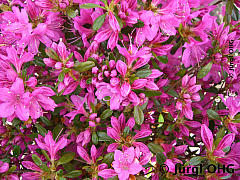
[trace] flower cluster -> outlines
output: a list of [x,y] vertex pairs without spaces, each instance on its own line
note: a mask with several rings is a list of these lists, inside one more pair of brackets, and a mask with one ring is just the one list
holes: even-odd
[[[183,180],[206,179],[210,180],[227,179],[239,179],[240,168],[240,31],[239,0],[217,1],[211,0],[27,0],[2,0],[0,7],[0,180],[49,180],[86,179],[101,180],[105,179],[134,180],[149,179],[153,180],[166,179]],[[197,174],[193,171],[176,173],[178,165],[190,168],[201,165],[203,171]],[[211,173],[207,171],[210,164],[223,168]]]

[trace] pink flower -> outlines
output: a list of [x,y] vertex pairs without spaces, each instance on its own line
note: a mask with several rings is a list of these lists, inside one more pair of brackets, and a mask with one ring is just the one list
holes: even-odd
[[[113,116],[111,118],[111,123],[112,127],[108,127],[107,130],[107,132],[108,136],[109,136],[116,141],[116,142],[109,145],[107,150],[108,152],[112,152],[116,150],[119,146],[126,146],[129,144],[130,144],[136,147],[139,147],[140,151],[145,153],[150,151],[149,150],[148,148],[144,143],[140,142],[137,142],[137,139],[143,138],[149,136],[152,132],[151,130],[144,126],[141,126],[141,130],[139,131],[137,131],[136,135],[132,137],[129,134],[128,137],[123,137],[123,133],[124,129],[128,126],[131,131],[135,124],[135,121],[133,117],[129,118],[129,119],[126,124],[124,115],[123,113],[117,118]],[[123,141],[121,140],[126,139]]]
[[115,151],[114,156],[114,160],[112,164],[113,167],[116,173],[117,173],[120,180],[127,180],[130,174],[134,175],[140,172],[143,168],[140,164],[137,158],[135,158],[135,152],[133,147],[131,147],[126,150],[127,151],[122,152],[118,150]]
[[3,163],[5,162],[0,161],[0,173],[4,173],[8,171],[9,168],[9,164],[7,163]]
[[23,63],[28,62],[33,60],[33,54],[24,51],[24,53],[19,57],[18,58],[18,54],[15,48],[14,47],[10,47],[6,49],[8,56],[6,57],[3,56],[1,57],[8,61],[14,65],[17,71],[17,73],[21,73],[21,68],[23,64]]
[[44,108],[46,110],[54,111],[55,107],[57,106],[54,101],[54,100],[51,99],[50,96],[54,96],[55,94],[55,93],[52,89],[48,87],[42,86],[43,87],[38,87],[34,88],[34,90],[31,94],[31,100],[29,104],[29,110],[30,116],[34,119],[36,119],[40,117],[41,116],[43,116],[43,112],[42,108]]
[[78,143],[82,145],[80,146],[83,146],[89,143],[91,139],[91,132],[90,128],[87,128],[87,129],[79,134],[76,141]]
[[192,120],[193,118],[193,113],[191,105],[192,101],[200,101],[200,97],[198,93],[198,92],[201,88],[201,85],[196,85],[196,78],[195,76],[190,78],[191,77],[186,74],[182,79],[182,89],[180,95],[180,99],[182,100],[178,100],[176,104],[176,108],[182,112],[187,118]]
[[29,92],[25,93],[24,91],[24,87],[23,80],[19,78],[16,79],[16,80],[11,87],[12,88],[0,88],[0,96],[2,97],[0,101],[0,117],[9,118],[11,121],[16,115],[20,120],[27,121],[29,117],[29,100],[30,100],[29,96]]
[[204,124],[202,124],[201,129],[201,136],[203,141],[205,145],[209,151],[212,151],[213,141],[213,136],[211,130]]
[[58,151],[62,149],[67,146],[67,139],[64,137],[63,137],[57,142],[54,140],[53,139],[52,133],[49,131],[45,136],[44,140],[40,135],[38,138],[35,138],[36,142],[40,148],[49,152],[51,159],[51,161],[54,161],[55,159],[55,157]]
[[[119,180],[127,180],[129,177],[129,175],[135,175],[140,172],[143,168],[139,161],[136,157],[135,155],[135,151],[133,147],[130,147],[123,152],[119,150],[115,150],[114,156],[114,160],[112,164],[114,171],[110,169],[106,169],[102,171],[97,175],[104,177],[104,178],[108,178],[113,176],[118,175]],[[107,176],[106,177],[107,173],[109,173],[108,177]]]

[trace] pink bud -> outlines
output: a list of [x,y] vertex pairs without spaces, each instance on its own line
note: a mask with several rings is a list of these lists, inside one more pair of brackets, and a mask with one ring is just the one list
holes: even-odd
[[204,143],[208,150],[212,151],[213,141],[213,136],[211,130],[204,124],[202,124],[201,127],[201,136]]
[[117,71],[124,77],[126,74],[127,70],[127,66],[123,61],[119,60],[118,59],[116,66]]
[[26,81],[27,86],[32,87],[30,88],[34,88],[37,84],[37,79],[35,77],[31,77],[27,80],[29,81]]

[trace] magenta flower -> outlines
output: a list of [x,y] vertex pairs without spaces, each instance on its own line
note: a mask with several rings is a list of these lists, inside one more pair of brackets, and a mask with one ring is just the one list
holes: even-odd
[[115,174],[116,173],[118,176],[119,180],[127,180],[129,177],[129,175],[135,175],[140,172],[143,168],[139,161],[135,156],[135,151],[133,147],[130,147],[123,152],[119,150],[115,150],[114,156],[114,160],[112,164],[113,167],[115,172],[115,173],[110,169],[106,169],[100,172],[99,175],[100,176],[104,178],[110,177],[106,174],[109,173],[111,177],[112,176],[115,176]]
[[76,108],[76,110],[70,111],[72,112],[66,114],[65,116],[70,117],[71,117],[69,121],[71,122],[77,114],[82,114],[87,117],[88,117],[88,114],[84,108],[84,106],[83,106],[86,100],[86,96],[85,98],[81,98],[81,97],[76,95],[72,95],[71,97],[71,101],[72,101]]
[[128,120],[126,124],[125,119],[123,112],[119,117],[117,120],[117,118],[112,116],[111,119],[111,123],[112,127],[109,127],[108,126],[107,131],[108,136],[109,136],[116,141],[116,142],[109,145],[107,150],[108,152],[112,152],[116,150],[119,146],[129,146],[129,144],[139,148],[141,151],[142,152],[149,152],[149,150],[147,146],[143,143],[142,142],[138,142],[135,140],[149,136],[152,132],[151,130],[142,126],[140,131],[137,132],[135,136],[128,135],[127,137],[123,137],[123,132],[126,126],[128,126],[131,131],[135,124],[135,121],[133,117]]
[[33,172],[26,172],[21,175],[23,179],[30,180],[41,179],[43,172],[37,165],[30,161],[23,161],[22,164],[24,167],[30,170],[35,171]]
[[214,159],[218,162],[225,165],[232,164],[234,165],[234,168],[238,168],[239,167],[239,163],[233,158],[230,156],[226,155],[223,149],[227,147],[231,147],[235,139],[235,134],[233,133],[225,135],[222,139],[218,144],[217,147],[214,147],[213,144],[213,135],[210,129],[204,124],[202,124],[201,129],[201,136],[205,146],[206,146],[208,153],[208,158],[214,160]]
[[180,95],[181,100],[178,100],[176,104],[176,108],[182,112],[187,118],[192,120],[193,118],[193,113],[191,105],[192,101],[200,101],[200,97],[198,93],[198,92],[201,88],[201,85],[196,85],[196,78],[195,76],[190,78],[188,75],[185,75],[182,79],[182,89]]
[[11,88],[0,88],[0,94],[2,97],[2,99],[0,101],[0,117],[8,118],[10,120],[17,116],[20,120],[27,121],[29,117],[29,100],[30,102],[29,92],[24,93],[24,87],[23,80],[19,78],[17,78],[15,82],[13,84]]
[[18,58],[18,54],[15,48],[14,47],[10,47],[6,49],[8,55],[7,57],[3,56],[1,56],[3,59],[9,61],[9,63],[12,63],[15,67],[17,71],[17,73],[20,73],[21,72],[21,68],[24,63],[27,62],[32,61],[33,59],[33,54],[24,51],[24,53],[19,57]]
[[52,89],[48,87],[42,86],[43,87],[38,87],[34,88],[34,90],[31,94],[31,99],[29,105],[29,110],[30,116],[34,119],[36,119],[40,117],[41,116],[43,116],[43,112],[42,108],[44,108],[46,110],[54,111],[54,108],[57,107],[57,106],[54,101],[54,100],[51,99],[50,96],[54,96],[55,94],[55,93]]
[[52,133],[49,131],[45,136],[43,140],[43,137],[39,135],[38,138],[35,138],[36,143],[37,143],[40,148],[49,152],[52,163],[55,159],[55,157],[58,151],[62,149],[67,146],[67,139],[65,137],[59,138],[61,139],[57,142],[54,140],[53,139]]
[[9,164],[5,162],[0,161],[0,173],[4,173],[8,171],[9,168]]

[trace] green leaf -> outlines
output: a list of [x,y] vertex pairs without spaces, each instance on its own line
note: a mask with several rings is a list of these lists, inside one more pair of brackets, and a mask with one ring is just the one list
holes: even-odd
[[58,76],[58,80],[59,82],[63,82],[65,75],[66,74],[62,71]]
[[168,62],[168,57],[166,56],[157,56],[156,59],[160,61],[162,63],[167,64]]
[[34,59],[36,60],[32,61],[32,62],[38,66],[45,67],[46,66],[42,58],[41,57],[35,56]]
[[80,9],[85,9],[98,8],[96,7],[104,9],[106,10],[107,9],[99,5],[91,3],[88,3],[80,5]]
[[63,128],[63,125],[61,124],[57,124],[53,130],[53,139],[56,140],[57,136],[60,136],[60,132],[63,133],[61,132]]
[[133,27],[140,28],[144,27],[144,22],[140,20],[139,19],[137,23],[133,25]]
[[15,145],[13,149],[13,155],[14,157],[18,157],[20,155],[21,151],[21,150],[20,146],[16,145]]
[[115,15],[116,18],[119,24],[120,28],[121,30],[123,26],[123,24],[122,19],[117,15]]
[[143,112],[139,106],[134,106],[134,116],[135,122],[139,125],[141,125],[144,121],[144,116]]
[[65,171],[66,170],[68,172],[74,171],[75,169],[74,165],[71,163],[67,163],[62,165]]
[[212,67],[213,63],[212,61],[210,62],[199,71],[197,75],[197,78],[200,79],[204,78],[210,71]]
[[113,111],[109,109],[105,109],[107,110],[104,110],[102,114],[100,116],[101,119],[106,119],[111,116],[112,116]]
[[136,73],[136,76],[140,78],[145,78],[152,74],[152,71],[149,69],[140,69],[142,70],[138,70]]
[[54,60],[59,61],[60,61],[60,59],[58,55],[55,51],[55,50],[49,47],[45,49],[45,52],[47,56]]
[[8,174],[10,174],[16,170],[17,166],[15,165],[14,165],[10,168],[9,168],[8,172],[7,170]]
[[77,12],[73,9],[72,8],[68,8],[67,11],[67,13],[68,17],[73,18],[77,16]]
[[59,165],[68,163],[69,162],[73,160],[75,156],[75,153],[73,152],[68,152],[64,154],[63,155],[60,159],[59,159],[57,164]]
[[169,95],[173,97],[178,97],[179,96],[177,92],[175,90],[171,89],[166,92],[168,95]]
[[179,42],[175,44],[172,48],[170,52],[173,56],[174,55],[178,49],[179,49],[183,42],[182,38],[180,41],[179,39]]
[[192,157],[189,162],[189,165],[194,166],[195,166],[201,163],[205,158],[200,156],[195,156],[197,157]]
[[99,30],[102,26],[104,22],[106,17],[106,13],[100,16],[94,21],[93,26],[93,30],[95,31]]
[[126,126],[124,129],[123,133],[123,137],[127,137],[127,135],[129,135],[130,130],[129,126]]
[[114,153],[109,153],[105,155],[103,159],[103,163],[105,163],[109,165],[113,162],[114,158]]
[[219,120],[220,118],[220,117],[217,112],[211,109],[209,109],[208,108],[207,113],[210,118]]
[[165,155],[161,152],[157,152],[156,157],[157,162],[159,165],[164,164],[164,163],[166,160],[167,159]]
[[160,124],[157,126],[159,127],[163,126],[164,120],[163,116],[160,112],[159,116],[158,121]]
[[139,94],[139,93],[143,93],[147,96],[145,97],[150,97],[159,96],[163,93],[162,92],[153,90],[146,90],[134,89],[133,91]]
[[41,159],[35,154],[32,154],[32,159],[37,166],[39,166],[43,164]]
[[93,144],[97,145],[98,143],[98,137],[96,132],[94,131],[92,134],[92,140]]
[[87,62],[82,62],[76,63],[75,67],[74,68],[75,70],[81,73],[82,72],[89,71],[87,70],[93,69],[91,68],[95,66],[95,63],[92,61],[85,61]]
[[45,172],[51,173],[49,172],[51,172],[47,165],[46,164],[42,164],[41,166],[40,164],[40,169],[44,171]]
[[80,170],[75,170],[63,176],[66,177],[71,178],[75,178],[81,175],[82,173],[82,171]]
[[44,138],[46,133],[47,135],[47,130],[39,124],[35,124],[36,127],[40,135],[44,136]]
[[53,124],[49,119],[44,116],[41,116],[40,118],[42,122],[48,126],[52,126]]
[[97,132],[97,134],[100,142],[101,141],[112,141],[112,139],[108,136],[106,132]]
[[41,149],[41,151],[45,157],[49,162],[51,162],[50,158],[45,150]]
[[163,150],[161,146],[157,144],[153,143],[149,143],[148,146],[149,150],[153,153],[155,154],[159,152],[163,152]]

